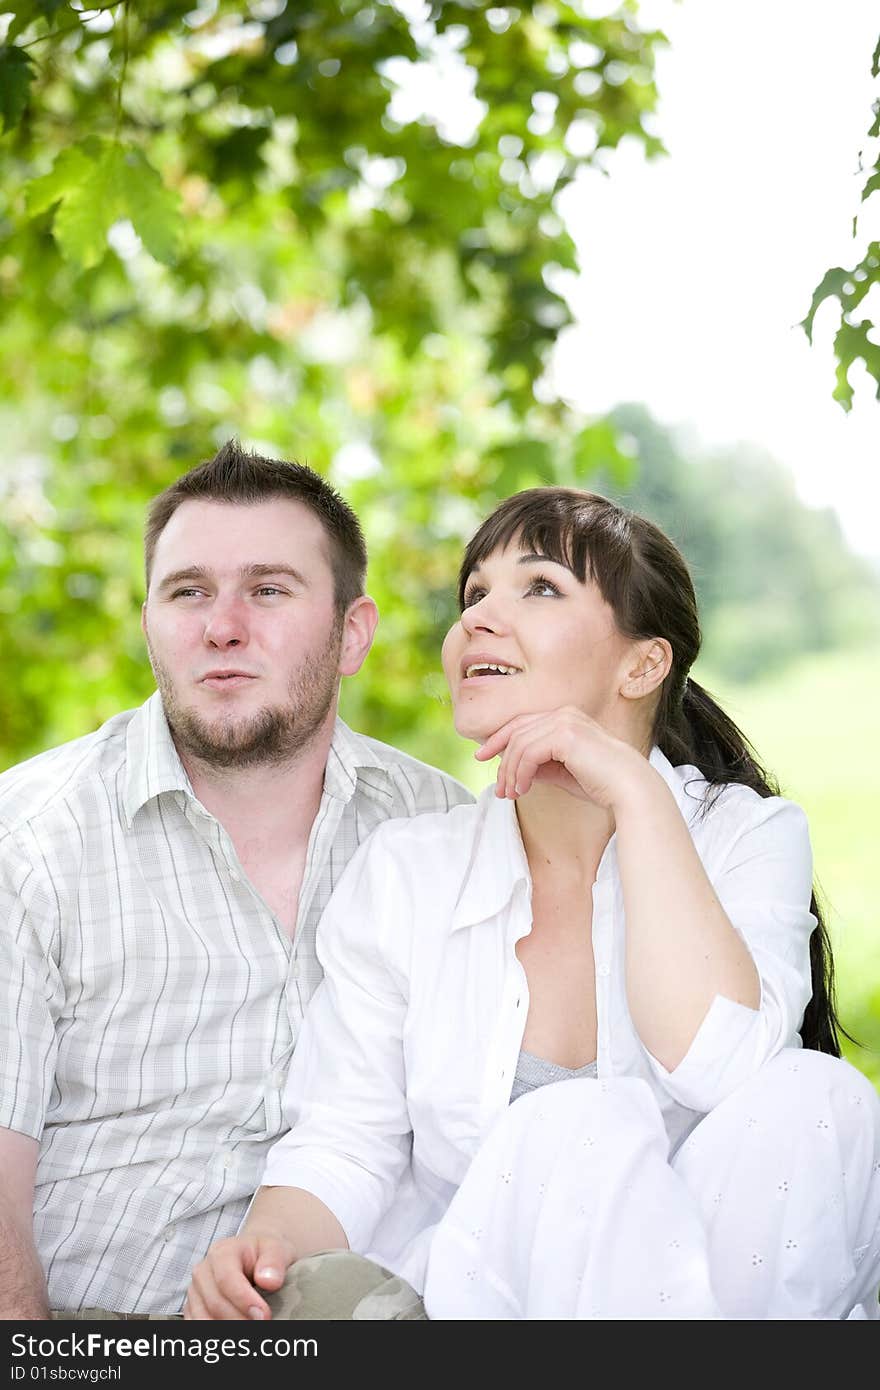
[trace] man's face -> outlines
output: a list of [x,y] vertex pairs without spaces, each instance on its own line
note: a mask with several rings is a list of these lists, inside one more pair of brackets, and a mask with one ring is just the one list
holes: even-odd
[[296,756],[335,716],[345,624],[336,613],[328,540],[319,519],[303,504],[281,497],[249,505],[197,500],[186,501],[177,509],[158,539],[142,619],[151,661],[167,718],[180,751],[214,767],[238,767],[286,761]]

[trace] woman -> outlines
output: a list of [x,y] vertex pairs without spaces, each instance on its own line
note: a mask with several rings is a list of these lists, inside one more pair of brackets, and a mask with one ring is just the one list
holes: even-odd
[[497,781],[474,806],[381,826],[353,859],[323,919],[318,945],[326,973],[299,1040],[285,1098],[292,1131],[272,1149],[262,1187],[239,1236],[215,1245],[193,1275],[187,1317],[269,1317],[294,1262],[328,1249],[364,1252],[417,1290],[432,1318],[875,1318],[880,1277],[880,1102],[866,1079],[839,1058],[827,939],[812,896],[810,843],[802,811],[777,796],[735,726],[687,674],[701,643],[693,589],[683,558],[657,527],[592,494],[546,487],[505,500],[470,541],[461,569],[461,614],[442,651],[459,733],[478,742],[477,759],[500,758]]

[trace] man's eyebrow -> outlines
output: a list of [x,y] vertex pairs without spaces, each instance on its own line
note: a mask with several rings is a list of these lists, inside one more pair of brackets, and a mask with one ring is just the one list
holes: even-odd
[[[279,576],[286,576],[293,579],[296,583],[306,586],[307,581],[301,572],[288,564],[282,562],[273,564],[257,563],[241,566],[238,572],[240,579],[252,579]],[[195,581],[202,582],[210,581],[216,577],[216,572],[206,566],[194,565],[179,569],[168,574],[158,584],[158,589],[163,592],[177,585]]]
[[157,585],[159,590],[163,591],[186,581],[199,580],[203,581],[209,577],[212,572],[205,566],[190,566],[171,572],[162,578]]
[[255,578],[285,575],[291,578],[296,582],[305,586],[309,583],[304,575],[291,565],[284,563],[272,564],[256,563],[242,567],[239,573],[244,578]]

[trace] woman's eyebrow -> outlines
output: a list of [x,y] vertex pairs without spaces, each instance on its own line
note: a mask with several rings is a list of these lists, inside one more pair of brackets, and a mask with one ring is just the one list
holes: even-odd
[[529,552],[521,555],[516,563],[521,564],[549,563],[565,569],[569,572],[572,572],[570,567],[565,562],[543,553],[535,552]]

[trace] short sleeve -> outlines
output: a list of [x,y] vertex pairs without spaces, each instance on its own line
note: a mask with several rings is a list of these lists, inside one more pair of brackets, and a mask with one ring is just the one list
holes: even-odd
[[52,934],[48,905],[42,900],[31,864],[13,836],[7,834],[0,839],[0,1126],[37,1138],[41,1136],[54,1078],[57,1050],[54,1012],[59,980],[48,945]]

